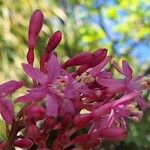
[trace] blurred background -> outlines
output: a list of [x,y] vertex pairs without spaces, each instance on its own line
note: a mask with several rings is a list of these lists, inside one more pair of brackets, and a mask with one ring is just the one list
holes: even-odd
[[[135,75],[150,75],[150,1],[148,0],[0,0],[0,84],[11,79],[25,79],[25,76],[22,71],[20,64],[26,61],[28,24],[30,17],[35,9],[39,9],[44,13],[45,19],[44,25],[40,34],[36,48],[36,65],[38,65],[38,59],[41,55],[45,47],[49,37],[54,31],[60,30],[63,34],[63,39],[57,50],[59,56],[63,61],[83,51],[94,51],[101,47],[107,48],[110,55],[114,56],[114,58],[119,64],[124,58],[128,61],[133,69]],[[121,143],[103,144],[103,150],[111,149],[120,150],[130,149],[143,150],[150,150],[150,111],[147,111],[144,116],[142,122],[138,123],[129,122],[129,135],[127,140]],[[150,100],[150,92],[148,91],[144,93],[147,100]],[[1,133],[0,137],[3,136]]]

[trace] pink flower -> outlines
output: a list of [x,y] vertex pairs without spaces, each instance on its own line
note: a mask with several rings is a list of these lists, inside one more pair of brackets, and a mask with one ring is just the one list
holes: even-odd
[[11,101],[10,101],[5,97],[11,94],[21,87],[24,84],[21,82],[17,82],[19,81],[10,80],[12,81],[9,81],[1,85],[0,86],[0,112],[2,116],[7,123],[11,124],[13,123],[14,115],[13,105],[12,105]]
[[62,113],[65,111],[72,113],[74,113],[74,107],[73,102],[69,99],[68,99],[67,95],[69,95],[69,94],[66,89],[67,85],[66,86],[68,77],[67,76],[63,77],[61,77],[61,70],[60,65],[58,61],[56,56],[53,54],[46,64],[47,76],[38,69],[32,67],[32,66],[28,64],[24,64],[22,65],[25,72],[34,80],[39,84],[37,87],[33,88],[30,90],[28,90],[28,94],[20,97],[16,99],[16,102],[27,102],[38,101],[44,98],[45,98],[46,102],[47,114],[49,116],[57,117],[58,113],[58,111]]
[[[125,76],[125,79],[116,79],[108,78],[110,79],[102,78],[97,78],[97,82],[101,85],[105,87],[108,87],[108,92],[113,94],[118,93],[128,93],[136,91],[138,91],[142,92],[141,80],[142,82],[142,77],[139,77],[133,78],[132,74],[132,70],[129,65],[126,61],[123,61],[122,64],[122,68],[119,67],[114,63],[115,68],[119,71],[118,72]],[[137,102],[140,106],[142,110],[146,110],[148,107],[148,106],[147,102],[143,99],[141,95],[139,95],[138,99],[137,97]]]

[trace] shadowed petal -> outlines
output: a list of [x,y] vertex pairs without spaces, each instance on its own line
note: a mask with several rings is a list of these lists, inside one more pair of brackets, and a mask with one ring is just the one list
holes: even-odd
[[11,94],[11,93],[20,88],[23,84],[23,82],[19,81],[12,80],[10,81],[9,81],[1,85],[0,86],[0,93],[5,93],[5,95]]
[[51,82],[55,81],[60,73],[61,70],[59,69],[61,69],[60,66],[59,62],[56,56],[54,55],[52,55],[48,61],[46,65],[47,73],[48,71],[48,81]]
[[97,76],[100,72],[110,60],[112,58],[108,56],[109,57],[107,57],[100,63],[96,66],[92,68],[90,72],[89,72],[93,77]]
[[126,77],[129,79],[132,79],[132,70],[128,63],[126,61],[122,61],[122,65],[123,73],[125,76]]
[[43,85],[47,83],[47,79],[44,73],[43,73],[38,69],[32,67],[31,65],[27,64],[22,64],[22,66],[24,70],[32,79],[37,81],[39,83]]
[[48,116],[57,117],[58,111],[58,105],[57,100],[55,96],[51,94],[52,95],[48,94],[46,97],[46,101],[47,113]]
[[3,97],[0,101],[0,112],[2,116],[7,123],[12,124],[13,123],[14,113],[13,107],[12,103],[8,100],[4,98]]
[[121,140],[121,141],[126,139],[127,135],[127,133],[125,129],[123,128],[105,128],[101,130],[100,133],[100,137],[104,139],[109,140],[116,141]]
[[139,96],[137,99],[137,101],[140,106],[142,110],[143,111],[144,111],[150,107],[150,105],[146,100],[145,101],[143,97]]
[[75,113],[75,110],[74,105],[72,101],[68,99],[65,99],[63,103],[63,108],[65,111],[66,112],[73,114]]

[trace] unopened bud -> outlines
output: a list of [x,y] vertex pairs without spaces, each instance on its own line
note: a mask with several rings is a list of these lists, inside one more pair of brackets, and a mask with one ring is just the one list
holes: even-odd
[[62,33],[60,31],[56,31],[58,32],[53,33],[50,38],[47,45],[46,51],[47,53],[51,53],[58,45],[60,42],[62,38]]
[[19,139],[15,141],[15,146],[23,149],[28,149],[32,147],[33,143],[30,139],[26,138],[22,138],[24,139]]
[[36,10],[31,17],[29,24],[28,40],[28,44],[29,50],[33,50],[35,46],[38,35],[42,27],[43,23],[44,17],[41,11],[40,10]]

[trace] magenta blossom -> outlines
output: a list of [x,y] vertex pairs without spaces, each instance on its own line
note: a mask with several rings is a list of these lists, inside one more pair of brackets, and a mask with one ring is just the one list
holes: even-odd
[[[4,150],[13,149],[15,147],[19,147],[25,149],[35,149],[35,147],[40,150],[65,150],[70,149],[85,150],[96,149],[104,140],[113,141],[121,141],[127,139],[128,127],[127,119],[131,119],[136,122],[138,122],[142,119],[143,113],[148,107],[142,96],[143,90],[150,89],[150,77],[133,77],[131,68],[126,61],[122,61],[122,69],[115,63],[111,64],[112,57],[107,55],[107,49],[101,48],[94,52],[84,52],[73,57],[68,60],[63,64],[60,63],[57,57],[57,53],[54,51],[62,39],[62,34],[58,31],[53,33],[50,37],[46,48],[40,59],[40,64],[39,69],[33,67],[34,57],[34,49],[36,45],[38,36],[43,24],[44,18],[42,13],[40,10],[36,10],[31,17],[29,25],[28,40],[28,47],[27,60],[28,64],[24,63],[22,65],[23,69],[27,75],[31,77],[33,83],[32,88],[28,89],[26,94],[15,99],[15,102],[21,103],[25,103],[20,110],[14,111],[12,102],[6,98],[6,97],[14,92],[22,86],[22,82],[12,80],[0,85],[0,112],[5,122],[6,126],[7,140],[0,142],[0,149]],[[121,78],[117,79],[113,76],[112,68],[116,69],[121,74]],[[70,67],[73,67],[73,69],[66,70]]]
[[11,124],[13,123],[14,115],[13,105],[11,101],[6,98],[6,96],[10,95],[11,94],[21,87],[23,84],[23,83],[18,81],[12,80],[10,81],[9,81],[1,85],[0,86],[0,112],[2,116],[7,123]]
[[[58,111],[64,113],[61,111],[66,111],[71,113],[73,114],[75,110],[74,105],[72,99],[71,101],[73,94],[74,96],[76,95],[74,91],[75,91],[78,89],[82,89],[82,85],[75,84],[73,80],[71,82],[71,76],[69,77],[68,78],[66,74],[64,78],[63,76],[62,78],[60,65],[59,63],[56,56],[54,55],[52,55],[50,59],[48,61],[46,65],[47,75],[46,75],[39,70],[35,68],[34,69],[31,65],[25,64],[22,65],[25,72],[34,80],[39,84],[36,88],[32,88],[31,90],[28,90],[28,94],[27,94],[16,99],[16,102],[27,102],[38,101],[44,98],[46,101],[47,115],[50,116],[57,117],[58,113]],[[68,90],[66,90],[70,88],[71,85],[72,87],[72,89]]]

